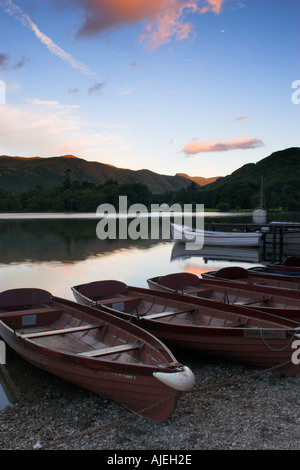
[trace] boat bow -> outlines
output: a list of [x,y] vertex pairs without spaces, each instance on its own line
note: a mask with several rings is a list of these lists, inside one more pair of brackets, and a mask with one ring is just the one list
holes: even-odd
[[176,371],[172,372],[167,372],[157,371],[153,372],[153,376],[161,382],[177,391],[190,391],[194,387],[195,383],[195,377],[192,371],[186,366],[181,366],[179,371],[177,366]]

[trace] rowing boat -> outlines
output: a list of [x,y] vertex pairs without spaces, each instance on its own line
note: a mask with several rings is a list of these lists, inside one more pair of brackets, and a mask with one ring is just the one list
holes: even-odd
[[200,278],[194,274],[182,272],[154,277],[147,280],[148,285],[150,289],[172,292],[178,292],[183,294],[189,296],[191,302],[194,297],[199,297],[223,303],[246,306],[251,309],[260,310],[276,315],[289,318],[300,322],[300,292],[294,291],[288,291],[278,292],[278,289],[264,286],[256,286],[231,282],[220,279],[209,280]]
[[[300,276],[300,257],[294,256],[289,256],[284,259],[282,263],[277,263],[267,264],[264,270],[264,272],[283,274]],[[257,271],[260,268],[256,268]]]
[[224,280],[237,282],[245,284],[269,286],[279,288],[281,293],[281,289],[288,290],[293,290],[300,291],[300,276],[281,274],[269,273],[256,269],[256,267],[247,269],[237,266],[230,266],[219,269],[218,271],[209,271],[201,274],[201,277],[205,279],[224,279]]
[[114,280],[106,280],[93,282],[72,287],[73,294],[78,302],[98,308],[135,323],[149,331],[167,344],[184,349],[194,350],[199,353],[212,355],[218,357],[222,360],[226,359],[258,367],[276,367],[276,371],[289,375],[298,373],[300,366],[291,362],[292,352],[292,338],[298,338],[299,324],[291,320],[273,315],[257,310],[254,316],[254,311],[245,307],[216,302],[202,298],[193,298],[193,303],[185,296],[181,294],[160,291],[144,288],[129,286],[122,282]]
[[211,231],[196,229],[183,225],[171,223],[171,234],[175,243],[186,243],[190,242],[201,245],[207,246],[213,245],[214,246],[259,246],[261,237],[262,236],[261,232],[241,232],[235,231],[229,232]]
[[135,325],[100,310],[96,314],[94,309],[71,301],[52,296],[49,292],[39,289],[13,289],[0,293],[0,335],[7,345],[32,364],[65,380],[115,401],[155,422],[163,422],[171,415],[176,406],[179,392],[192,389],[194,383],[194,376],[190,369],[178,363],[168,348],[150,333]]

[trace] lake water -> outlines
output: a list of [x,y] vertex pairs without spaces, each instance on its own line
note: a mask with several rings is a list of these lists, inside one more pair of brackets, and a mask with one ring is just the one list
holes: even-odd
[[[263,254],[258,248],[231,250],[204,247],[200,252],[187,250],[169,240],[100,240],[96,234],[97,219],[95,214],[17,214],[0,214],[0,290],[24,287],[36,287],[48,290],[54,295],[74,300],[71,290],[72,285],[103,279],[116,279],[131,285],[147,287],[147,279],[154,276],[183,271],[198,274],[230,265],[238,265],[246,268],[275,259],[272,251]],[[18,384],[22,375],[31,374],[24,363],[13,357],[12,364],[8,359],[5,366],[0,368],[0,409],[13,400],[14,377],[18,376]],[[252,223],[252,213],[227,214],[221,213],[205,213],[205,222],[235,223]],[[269,215],[267,222],[272,220],[300,222],[300,213]],[[35,394],[34,385],[29,393]]]

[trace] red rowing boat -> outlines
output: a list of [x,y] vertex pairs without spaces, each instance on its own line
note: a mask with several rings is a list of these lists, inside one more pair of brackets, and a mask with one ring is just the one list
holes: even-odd
[[194,297],[199,297],[223,303],[246,306],[251,309],[264,311],[276,315],[289,318],[300,322],[300,292],[296,291],[281,290],[271,287],[259,285],[251,285],[231,282],[221,279],[203,279],[191,273],[172,273],[167,275],[154,277],[147,280],[149,288],[157,290],[172,292],[177,292],[189,296],[191,303]]
[[224,267],[217,271],[211,271],[200,274],[203,279],[220,279],[242,283],[246,284],[267,286],[274,287],[281,289],[293,290],[300,291],[300,274],[290,276],[285,274],[281,274],[266,272],[256,267],[247,269],[237,266],[230,266],[228,267]]
[[22,357],[36,366],[74,384],[111,399],[155,422],[163,422],[171,415],[176,406],[179,392],[192,389],[194,383],[194,377],[190,369],[178,363],[173,355],[165,345],[151,334],[135,325],[100,310],[95,313],[95,309],[53,296],[46,291],[39,289],[13,289],[0,293],[0,335],[5,342]]
[[293,350],[292,340],[298,338],[299,324],[289,319],[274,316],[264,312],[251,310],[245,307],[216,302],[202,298],[196,297],[191,300],[184,295],[130,286],[115,280],[93,282],[76,286],[71,289],[77,301],[82,304],[86,304],[113,314],[120,318],[127,319],[143,327],[169,345],[192,350],[218,357],[222,360],[227,359],[258,367],[268,367],[279,366],[278,371],[287,374],[294,374],[299,372],[300,366],[291,361]]

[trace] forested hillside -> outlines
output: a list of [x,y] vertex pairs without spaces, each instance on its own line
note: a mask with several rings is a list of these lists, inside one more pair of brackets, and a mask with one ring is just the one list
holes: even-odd
[[[254,209],[259,206],[260,182],[261,175],[263,177],[266,208],[272,210],[300,211],[300,148],[291,148],[273,154],[254,164],[245,165],[230,175],[205,186],[201,186],[186,178],[187,185],[178,189],[165,190],[158,193],[149,189],[149,185],[139,182],[121,183],[115,179],[107,179],[104,183],[100,184],[88,181],[78,181],[71,169],[65,169],[60,179],[60,183],[53,187],[41,184],[43,179],[35,178],[35,188],[23,191],[21,183],[13,190],[6,190],[1,183],[0,196],[0,212],[45,212],[50,211],[95,212],[99,204],[108,203],[118,208],[120,195],[126,195],[128,199],[128,206],[139,202],[150,208],[151,204],[166,204],[170,206],[175,203],[186,204],[204,204],[206,209],[216,209],[220,211]],[[7,166],[7,172],[11,171]],[[19,177],[21,182],[21,173]]]

